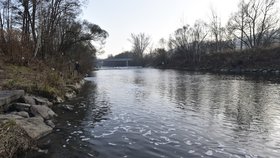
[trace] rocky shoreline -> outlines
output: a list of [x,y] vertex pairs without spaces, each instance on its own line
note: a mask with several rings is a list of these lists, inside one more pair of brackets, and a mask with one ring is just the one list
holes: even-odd
[[[40,152],[48,152],[39,148],[37,144],[37,140],[51,133],[55,127],[53,120],[55,117],[59,117],[52,109],[55,105],[64,101],[61,97],[53,97],[56,99],[52,100],[38,96],[27,94],[22,90],[15,90],[13,91],[0,91],[0,136],[0,158],[9,158],[14,157],[19,154],[27,151],[34,150]],[[83,80],[78,83],[71,85],[67,85],[67,91],[64,97],[67,100],[75,97],[79,91],[79,90],[85,82],[85,80]]]

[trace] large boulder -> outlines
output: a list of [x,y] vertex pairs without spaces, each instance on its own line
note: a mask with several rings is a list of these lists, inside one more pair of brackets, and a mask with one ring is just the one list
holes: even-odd
[[0,123],[4,123],[10,121],[11,120],[22,119],[23,117],[18,115],[12,114],[1,114],[0,117]]
[[8,110],[11,104],[9,104],[15,101],[23,96],[25,92],[22,90],[12,90],[10,91],[0,91],[0,114],[3,113]]
[[55,128],[55,125],[52,120],[46,120],[45,123],[52,128]]
[[53,112],[54,111],[45,105],[32,105],[30,110],[33,115],[36,116],[40,116],[42,117],[46,120],[48,120],[56,116],[57,116],[57,114]]
[[29,118],[30,117],[28,112],[22,111],[18,112],[13,112],[10,114],[20,116],[24,118]]
[[12,102],[20,98],[25,94],[24,90],[13,90],[9,91],[0,91],[0,106],[11,103]]
[[48,99],[40,97],[34,97],[34,98],[36,105],[46,105],[50,107],[54,104],[52,103],[48,100]]
[[21,96],[21,101],[28,104],[33,105],[46,105],[50,107],[54,104],[52,103],[46,98],[36,96],[30,95],[26,95],[22,97]]
[[29,118],[17,119],[15,120],[17,125],[24,129],[31,138],[35,139],[39,139],[43,137],[52,132],[53,128],[45,124],[44,119],[41,117],[31,117],[33,118]]
[[36,103],[34,97],[35,96],[26,95],[22,97],[23,102],[31,105],[36,105]]

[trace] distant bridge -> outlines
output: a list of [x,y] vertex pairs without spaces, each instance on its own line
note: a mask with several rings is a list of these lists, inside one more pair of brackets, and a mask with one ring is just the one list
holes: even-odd
[[111,67],[121,67],[126,66],[126,67],[130,66],[129,63],[134,59],[130,58],[110,58],[108,59],[98,60],[98,67],[106,66]]

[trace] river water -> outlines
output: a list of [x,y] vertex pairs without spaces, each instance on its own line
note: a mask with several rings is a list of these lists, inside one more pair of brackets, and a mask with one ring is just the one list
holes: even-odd
[[118,70],[102,70],[94,72],[91,77],[85,79],[89,81],[78,98],[64,104],[71,104],[76,106],[75,111],[64,111],[59,109],[55,110],[60,116],[56,121],[57,127],[54,133],[45,138],[51,141],[49,152],[45,157],[56,158],[66,157],[71,158],[84,158],[88,157],[105,158],[165,158],[212,157],[230,157],[235,158],[243,157],[247,158],[254,157],[280,157],[280,85],[276,82],[238,76],[218,75],[170,70],[144,69],[122,69]]

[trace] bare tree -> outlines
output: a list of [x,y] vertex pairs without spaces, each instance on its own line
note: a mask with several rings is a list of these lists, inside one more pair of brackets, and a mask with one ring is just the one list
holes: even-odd
[[163,49],[168,50],[166,49],[167,47],[167,41],[163,38],[161,38],[158,43],[159,43],[159,47]]
[[145,51],[150,44],[151,42],[151,40],[150,36],[147,35],[143,33],[138,34],[134,34],[132,33],[130,38],[129,40],[132,44],[132,50],[138,58],[142,59],[143,57],[143,55]]
[[182,27],[178,29],[177,29],[172,37],[170,37],[170,43],[171,47],[172,47],[179,50],[179,51],[184,52],[185,52],[185,55],[187,55],[187,51],[189,50],[191,37],[192,31],[191,27],[188,25],[186,25]]
[[234,13],[230,19],[228,25],[229,30],[236,38],[240,40],[240,48],[243,49],[243,44],[245,44],[247,48],[265,47],[271,45],[279,35],[279,17],[277,17],[278,11],[276,7],[276,0],[251,0],[246,3],[242,0],[239,5],[239,9],[238,12]]
[[201,20],[197,20],[194,25],[192,29],[193,40],[192,44],[193,42],[194,49],[193,62],[196,62],[196,60],[200,61],[200,57],[202,52],[201,47],[201,46],[206,38],[208,34],[207,24],[203,21]]
[[240,47],[241,51],[243,48],[243,44],[246,44],[247,47],[249,47],[248,43],[245,39],[244,41],[244,33],[246,25],[245,21],[246,19],[246,12],[247,4],[245,4],[244,0],[241,0],[238,5],[239,9],[238,12],[235,13],[230,17],[227,28],[230,34],[232,35],[240,41]]
[[[0,3],[0,53],[7,55],[12,62],[22,62],[21,58],[29,61],[36,59],[46,60],[50,61],[49,64],[59,67],[72,60],[76,60],[82,58],[90,64],[92,58],[99,50],[97,46],[101,45],[100,49],[105,44],[105,40],[108,36],[108,33],[97,25],[89,22],[81,22],[78,18],[79,14],[81,11],[81,5],[84,0],[2,0]],[[95,41],[94,46],[92,41]]]
[[210,29],[210,31],[214,37],[215,43],[215,50],[216,52],[220,52],[221,51],[220,44],[222,40],[222,35],[223,29],[221,25],[221,20],[219,16],[218,18],[218,16],[214,9],[211,9],[211,14],[209,27]]

